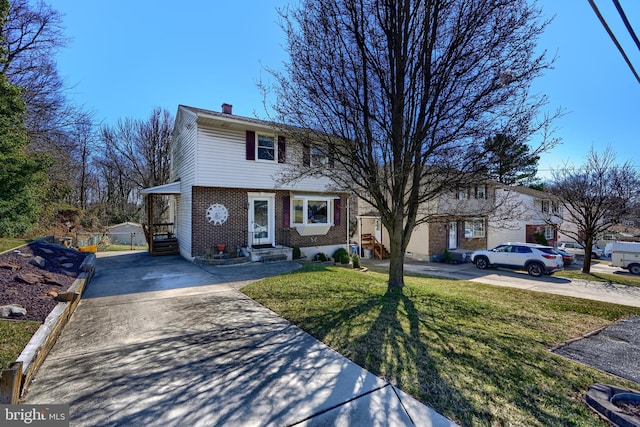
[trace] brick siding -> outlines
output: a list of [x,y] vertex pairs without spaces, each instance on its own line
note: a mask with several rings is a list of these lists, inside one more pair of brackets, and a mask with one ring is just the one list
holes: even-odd
[[[215,251],[215,244],[225,244],[227,248],[233,250],[237,247],[247,245],[248,239],[248,192],[266,192],[258,189],[236,189],[216,187],[197,187],[193,188],[192,221],[192,243],[191,256],[202,256],[208,251]],[[296,246],[301,248],[328,245],[344,244],[346,240],[347,224],[347,217],[346,213],[347,195],[341,195],[341,225],[332,227],[326,235],[312,236],[300,236],[294,228],[285,227],[283,223],[283,206],[284,198],[290,196],[290,191],[273,191],[268,191],[268,193],[275,193],[275,245]],[[206,217],[206,212],[210,205],[217,203],[224,205],[228,211],[228,219],[223,225],[215,225],[209,223]]]

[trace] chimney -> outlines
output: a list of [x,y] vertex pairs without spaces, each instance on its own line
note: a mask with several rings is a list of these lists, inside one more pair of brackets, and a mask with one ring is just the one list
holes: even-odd
[[222,106],[222,113],[231,115],[232,113],[232,105],[227,103],[223,103]]

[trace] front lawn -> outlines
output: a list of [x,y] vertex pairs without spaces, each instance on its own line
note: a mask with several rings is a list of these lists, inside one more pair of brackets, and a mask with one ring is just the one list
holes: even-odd
[[30,240],[11,238],[0,238],[0,253],[22,246],[23,246],[29,242]]
[[290,274],[269,278],[243,288],[243,292],[278,313],[361,366],[392,383],[462,425],[550,426],[554,425],[606,425],[588,410],[580,399],[588,386],[598,381],[638,388],[637,384],[623,381],[601,372],[570,361],[548,352],[550,347],[601,327],[630,314],[640,314],[640,308],[636,308],[456,280],[406,277],[406,287],[399,292],[388,292],[385,274],[358,271],[307,263],[303,268]]

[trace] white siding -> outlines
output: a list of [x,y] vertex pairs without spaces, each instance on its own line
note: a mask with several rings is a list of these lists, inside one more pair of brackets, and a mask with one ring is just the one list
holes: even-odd
[[489,249],[494,247],[501,243],[512,242],[525,242],[526,238],[526,227],[524,223],[521,228],[515,229],[494,228],[490,225],[488,228],[487,241],[487,246]]
[[[251,188],[269,190],[276,188],[303,191],[327,191],[330,181],[325,178],[307,179],[291,184],[279,185],[278,176],[287,166],[279,163],[254,160],[246,160],[245,131],[241,130],[207,127],[200,125],[198,135],[197,175],[195,185],[204,186],[234,188]],[[290,151],[295,144],[287,144],[287,156],[291,158]]]
[[194,185],[196,180],[196,165],[197,149],[196,114],[184,109],[179,109],[176,120],[172,142],[172,165],[171,182],[180,181],[183,183],[183,187],[189,185]]
[[411,237],[407,246],[406,252],[410,253],[410,256],[415,259],[428,259],[429,246],[429,228],[428,224],[419,224],[413,231]]
[[181,255],[187,259],[192,259],[191,252],[191,246],[192,214],[192,194],[191,187],[184,188],[183,186],[181,194],[176,196],[177,210],[177,219],[176,236],[178,240]]
[[196,180],[196,159],[197,155],[196,122],[196,115],[190,111],[180,108],[177,115],[172,144],[172,168],[171,181],[179,180],[181,184],[181,195],[176,196],[177,211],[176,226],[176,234],[180,247],[180,252],[183,257],[191,260],[192,200],[192,187]]

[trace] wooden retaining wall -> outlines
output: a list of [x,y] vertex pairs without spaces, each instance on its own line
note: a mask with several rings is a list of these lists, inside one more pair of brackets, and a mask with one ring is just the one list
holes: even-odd
[[59,302],[32,337],[16,361],[8,369],[1,371],[0,384],[0,404],[14,404],[18,402],[22,394],[55,343],[60,334],[74,312],[81,298],[83,292],[94,272],[96,254],[89,254],[82,264],[80,274],[66,292],[59,293],[58,297],[65,300]]

